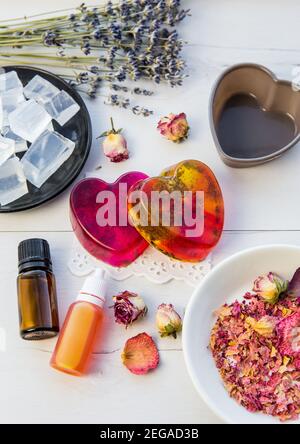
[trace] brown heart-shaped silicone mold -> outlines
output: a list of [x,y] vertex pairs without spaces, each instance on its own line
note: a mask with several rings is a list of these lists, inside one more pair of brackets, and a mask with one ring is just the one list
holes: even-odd
[[293,88],[291,82],[284,80],[280,80],[269,70],[262,66],[254,64],[241,64],[232,67],[222,74],[213,91],[210,106],[210,118],[211,128],[215,143],[222,160],[228,165],[234,167],[251,167],[269,161],[281,155],[297,143],[300,138],[300,93]]

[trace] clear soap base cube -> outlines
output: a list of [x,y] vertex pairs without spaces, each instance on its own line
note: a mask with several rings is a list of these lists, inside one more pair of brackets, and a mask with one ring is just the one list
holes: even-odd
[[24,169],[24,173],[28,181],[38,188],[40,188],[60,167],[71,155],[73,153],[75,146],[74,142],[64,137],[59,133],[46,130],[30,147],[21,160]]
[[16,157],[12,157],[3,164],[0,169],[0,205],[4,206],[22,197],[28,193],[28,189],[26,180],[20,160]]

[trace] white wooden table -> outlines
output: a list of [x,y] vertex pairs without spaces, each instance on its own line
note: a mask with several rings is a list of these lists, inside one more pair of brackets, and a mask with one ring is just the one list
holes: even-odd
[[[269,164],[246,170],[236,170],[226,167],[219,158],[213,143],[208,122],[208,102],[211,88],[216,78],[226,66],[240,62],[258,62],[266,65],[278,75],[290,79],[293,67],[300,62],[300,46],[299,29],[300,3],[296,0],[186,0],[194,15],[181,26],[182,35],[190,42],[185,54],[190,70],[190,76],[183,88],[174,90],[161,87],[153,98],[144,100],[147,106],[156,108],[156,115],[148,119],[136,118],[127,112],[106,107],[101,100],[87,103],[93,122],[94,140],[92,152],[82,175],[99,164],[103,166],[101,172],[103,179],[112,180],[124,172],[138,169],[155,176],[162,168],[187,158],[201,159],[213,169],[223,189],[226,207],[226,223],[224,235],[213,256],[214,263],[243,248],[270,243],[283,243],[298,244],[300,240],[299,168],[300,162],[300,149],[296,147],[283,157]],[[34,343],[22,341],[18,335],[18,320],[15,279],[17,274],[17,244],[25,238],[40,236],[50,241],[58,285],[61,320],[80,289],[83,280],[71,275],[66,266],[73,238],[68,216],[68,190],[56,200],[38,209],[23,213],[0,216],[0,328],[6,332],[6,350],[0,353],[0,423],[20,423],[77,422],[90,423],[219,423],[220,421],[201,400],[193,388],[185,368],[180,340],[158,339],[153,324],[155,309],[160,302],[172,302],[182,314],[192,292],[191,287],[179,282],[158,286],[140,278],[131,278],[124,282],[111,282],[110,293],[126,289],[141,292],[150,308],[148,318],[126,331],[113,323],[109,312],[110,328],[102,349],[94,355],[95,371],[91,376],[78,379],[53,371],[48,364],[55,340]],[[125,340],[143,330],[153,334],[158,341],[162,361],[159,369],[145,377],[132,376],[121,364],[120,353]],[[117,165],[109,164],[103,157],[95,137],[108,127],[110,114],[114,116],[116,125],[125,128],[131,151],[131,160]],[[187,112],[191,127],[191,136],[185,144],[177,146],[161,139],[155,128],[159,115],[183,111]],[[41,12],[49,7],[53,9],[78,5],[78,0],[53,0],[47,5],[37,0],[10,0],[0,12],[0,19]]]

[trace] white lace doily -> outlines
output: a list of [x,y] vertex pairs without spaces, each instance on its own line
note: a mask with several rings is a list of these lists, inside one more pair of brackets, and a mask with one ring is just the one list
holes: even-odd
[[71,256],[68,265],[71,272],[77,276],[85,276],[91,273],[98,267],[104,268],[113,279],[120,280],[126,279],[134,275],[138,276],[142,276],[155,283],[161,284],[168,282],[173,279],[185,281],[188,284],[195,287],[208,272],[211,268],[211,256],[204,261],[197,263],[185,263],[171,259],[158,251],[154,247],[150,246],[142,255],[126,268],[116,268],[108,265],[93,257],[85,251],[75,237],[71,252]]

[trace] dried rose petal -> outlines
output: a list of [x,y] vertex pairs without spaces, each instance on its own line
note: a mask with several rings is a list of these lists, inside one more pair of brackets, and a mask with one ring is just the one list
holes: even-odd
[[294,274],[294,275],[288,286],[287,293],[289,297],[293,297],[296,298],[300,297],[300,268],[298,268]]
[[147,373],[151,370],[156,368],[159,363],[159,354],[156,346],[153,340],[147,333],[142,333],[126,341],[125,347],[122,354],[122,360],[125,366],[134,374],[139,375],[143,375]]
[[280,351],[283,355],[294,356],[300,358],[300,313],[294,313],[293,315],[289,316],[280,322],[277,328],[277,330],[280,340],[280,348],[279,346]]
[[296,358],[298,359],[295,359],[294,364],[296,369],[299,370],[300,370],[300,358]]
[[211,332],[210,345],[214,360],[224,384],[230,395],[250,412],[260,412],[277,417],[282,421],[297,419],[300,413],[300,349],[300,323],[300,298],[281,298],[276,304],[264,302],[259,295],[247,293],[242,302],[236,301],[230,305],[226,304],[217,312],[218,318]]
[[257,321],[253,318],[249,317],[246,319],[246,323],[250,325],[253,330],[262,336],[267,337],[268,337],[272,336],[276,326],[277,322],[276,318],[269,316],[265,316],[263,317]]

